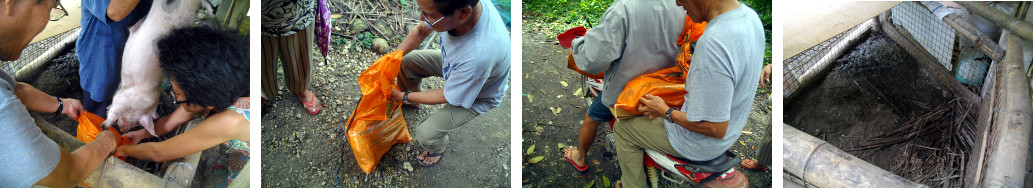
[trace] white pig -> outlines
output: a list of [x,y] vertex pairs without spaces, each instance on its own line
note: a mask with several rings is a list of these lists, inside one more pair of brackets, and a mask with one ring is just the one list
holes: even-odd
[[107,120],[102,124],[106,127],[110,127],[114,123],[118,123],[123,132],[141,124],[151,135],[157,136],[154,131],[153,121],[157,118],[156,110],[161,90],[160,85],[163,74],[158,61],[156,43],[158,38],[167,34],[171,29],[187,26],[192,22],[200,5],[200,0],[154,0],[147,15],[135,25],[130,28],[130,34],[127,40],[123,54],[121,76],[121,82],[108,109]]

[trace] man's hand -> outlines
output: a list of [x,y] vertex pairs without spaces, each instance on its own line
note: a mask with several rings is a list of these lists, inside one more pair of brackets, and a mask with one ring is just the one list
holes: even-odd
[[402,92],[393,88],[392,89],[392,93],[390,99],[390,100],[397,101],[403,101],[404,103],[404,98],[405,92]]
[[63,104],[63,109],[61,113],[66,115],[70,118],[73,119],[77,119],[79,115],[83,110],[84,112],[84,108],[82,105],[80,100],[74,99],[62,98],[64,99],[60,99]]
[[106,142],[110,142],[110,150],[105,151],[110,154],[114,152],[116,147],[117,147],[118,142],[118,138],[110,131],[108,130],[104,130],[97,134],[95,141]]
[[141,129],[139,130],[130,132],[123,135],[123,137],[126,137],[132,140],[133,144],[137,144],[143,139],[154,137],[148,133],[145,129]]
[[639,100],[638,110],[651,119],[658,117],[662,117],[670,107],[668,107],[662,98],[653,95],[647,94]]
[[772,73],[772,66],[773,65],[769,64],[764,67],[763,67],[759,85],[761,88],[766,87],[766,82],[770,80],[770,77]]

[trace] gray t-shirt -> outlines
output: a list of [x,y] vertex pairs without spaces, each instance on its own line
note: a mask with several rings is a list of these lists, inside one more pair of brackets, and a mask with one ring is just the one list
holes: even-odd
[[48,175],[54,170],[60,160],[61,154],[59,147],[54,141],[45,136],[35,124],[27,110],[14,93],[14,87],[16,83],[12,77],[4,71],[0,71],[0,123],[0,160],[0,187],[29,187]]
[[686,14],[684,10],[676,5],[673,0],[617,0],[609,6],[598,24],[587,32],[585,36],[572,41],[572,48],[573,58],[579,69],[592,74],[604,72],[604,83],[601,101],[606,107],[612,107],[628,82],[636,77],[670,67],[676,66],[676,55],[681,51],[676,43],[683,27]]
[[443,91],[447,102],[452,105],[471,109],[480,114],[499,106],[505,93],[508,89],[508,81],[510,74],[510,41],[509,34],[497,11],[489,0],[481,0],[477,6],[481,6],[482,10],[478,21],[473,30],[461,36],[453,36],[444,31],[439,33],[442,46],[442,56],[443,60],[442,71],[445,84]]
[[740,7],[717,16],[708,23],[704,32],[697,42],[691,65],[686,80],[685,87],[688,92],[681,110],[687,112],[686,117],[689,121],[729,122],[726,133],[721,140],[690,131],[676,124],[664,122],[671,145],[683,156],[691,160],[709,160],[717,157],[730,148],[740,136],[747,120],[763,66],[765,35],[761,22],[755,11],[740,3]]

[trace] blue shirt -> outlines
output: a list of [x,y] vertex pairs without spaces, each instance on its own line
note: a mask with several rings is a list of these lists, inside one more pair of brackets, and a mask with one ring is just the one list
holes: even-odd
[[739,8],[724,13],[714,18],[708,23],[704,32],[697,42],[695,53],[692,58],[692,64],[689,68],[685,83],[686,94],[681,110],[686,112],[685,118],[690,121],[728,122],[724,137],[719,139],[692,132],[676,124],[665,121],[664,125],[672,147],[685,158],[698,161],[714,159],[729,149],[739,138],[749,116],[763,65],[766,36],[757,12],[742,3]]
[[35,124],[26,108],[13,92],[16,82],[7,72],[0,71],[0,123],[0,144],[0,180],[0,187],[29,187],[48,175],[54,170],[60,160],[61,154],[59,146],[52,140],[45,136]]
[[444,86],[443,91],[446,100],[449,104],[473,110],[479,114],[482,114],[493,108],[499,106],[505,93],[508,89],[508,84],[510,69],[510,42],[509,34],[497,11],[488,0],[481,0],[478,6],[482,7],[481,15],[477,23],[471,31],[461,36],[452,36],[446,32],[439,32],[442,48]]
[[120,21],[111,20],[106,14],[110,0],[83,0],[81,6],[82,14],[80,35],[76,42],[76,52],[80,63],[79,67],[80,85],[84,91],[90,94],[91,100],[96,101],[110,100],[120,81],[120,67],[124,47],[129,34],[128,28],[141,19],[149,10],[153,0],[141,0],[129,15]]

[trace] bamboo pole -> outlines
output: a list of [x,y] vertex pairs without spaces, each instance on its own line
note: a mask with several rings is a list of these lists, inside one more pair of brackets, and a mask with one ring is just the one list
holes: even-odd
[[891,173],[839,149],[822,140],[802,132],[791,126],[783,124],[783,166],[785,171],[802,178],[806,183],[821,187],[928,187]]
[[1004,29],[1010,31],[1014,34],[1019,36],[1027,40],[1033,41],[1033,24],[1023,21],[1022,21],[993,8],[981,2],[977,2],[957,1],[956,3],[961,5],[970,11],[994,23]]
[[964,38],[976,44],[979,48],[979,50],[995,61],[1002,61],[1003,59],[1004,50],[991,39],[985,35],[981,33],[973,26],[960,16],[953,13],[943,17],[943,21],[955,29]]
[[1007,34],[1007,50],[1005,54],[1005,60],[1001,66],[1002,75],[1001,86],[997,91],[1002,101],[1006,101],[993,108],[998,111],[991,129],[991,138],[988,143],[989,150],[986,158],[985,173],[979,184],[982,187],[991,187],[1010,186],[1023,187],[1026,168],[1026,158],[1029,152],[1028,148],[1031,128],[1033,124],[1033,103],[1031,103],[1029,81],[1025,74],[1023,62],[1023,41],[1018,35]]

